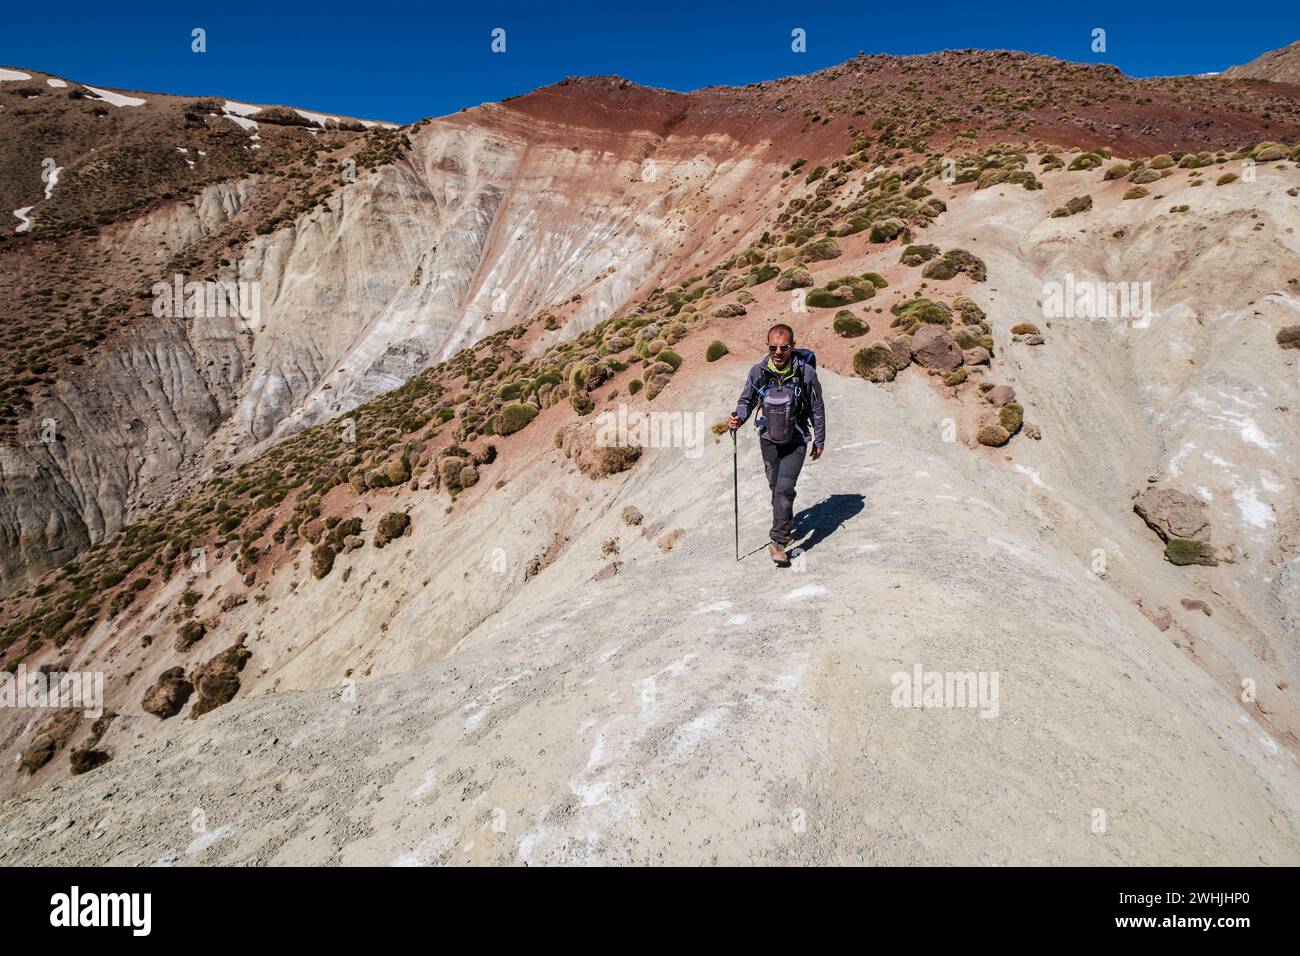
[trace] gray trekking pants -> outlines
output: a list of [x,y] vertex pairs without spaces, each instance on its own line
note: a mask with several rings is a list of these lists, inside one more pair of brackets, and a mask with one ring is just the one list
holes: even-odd
[[801,438],[784,445],[779,445],[760,437],[760,447],[768,482],[772,492],[773,522],[770,533],[771,540],[783,548],[789,544],[793,533],[793,505],[796,494],[796,483],[805,459],[807,447]]

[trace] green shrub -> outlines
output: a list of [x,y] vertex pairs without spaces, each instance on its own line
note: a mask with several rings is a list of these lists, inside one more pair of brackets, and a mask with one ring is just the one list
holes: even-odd
[[871,330],[869,325],[849,310],[842,310],[834,316],[833,329],[837,335],[843,338],[854,338],[867,334]]
[[176,643],[176,649],[183,652],[206,635],[206,627],[202,622],[194,621],[189,621],[180,628]]
[[999,422],[1011,436],[1017,434],[1023,425],[1023,409],[1021,405],[1015,402],[1010,402],[999,408]]
[[494,433],[504,436],[515,433],[530,423],[538,413],[538,408],[530,403],[518,403],[504,406],[498,413],[493,422]]
[[335,551],[329,544],[323,543],[313,547],[311,569],[312,573],[317,579],[321,579],[330,573],[334,565]]
[[673,350],[665,348],[658,352],[655,356],[656,362],[662,362],[671,366],[674,371],[679,368],[683,360],[681,356]]
[[708,346],[705,353],[706,361],[711,363],[716,361],[729,353],[729,349],[724,343],[719,340],[714,340]]
[[1212,546],[1205,542],[1191,539],[1171,538],[1166,545],[1165,552],[1166,559],[1175,565],[1184,566],[1195,564],[1205,566],[1217,566],[1217,561]]
[[378,525],[374,537],[375,546],[381,548],[391,541],[407,533],[411,523],[410,516],[404,512],[389,512],[382,517]]

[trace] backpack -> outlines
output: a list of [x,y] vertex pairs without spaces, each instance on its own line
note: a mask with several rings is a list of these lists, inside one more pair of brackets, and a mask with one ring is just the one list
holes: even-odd
[[807,349],[795,349],[793,357],[794,365],[792,378],[788,384],[779,384],[764,363],[767,383],[758,389],[763,415],[756,419],[756,427],[765,429],[767,439],[778,444],[786,444],[793,440],[799,432],[799,424],[807,415],[803,376],[803,366],[816,367],[815,353]]

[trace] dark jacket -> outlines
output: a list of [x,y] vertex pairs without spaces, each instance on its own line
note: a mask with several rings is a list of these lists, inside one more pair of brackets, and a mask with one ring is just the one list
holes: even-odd
[[[784,382],[796,375],[800,377],[802,393],[798,409],[799,419],[797,425],[805,443],[808,439],[810,428],[814,445],[825,446],[825,413],[822,391],[815,366],[804,360],[797,349],[781,378]],[[777,374],[769,368],[769,359],[765,358],[751,368],[734,413],[743,424],[761,401],[758,390],[769,382],[777,381]],[[759,427],[760,438],[765,438],[764,429]]]

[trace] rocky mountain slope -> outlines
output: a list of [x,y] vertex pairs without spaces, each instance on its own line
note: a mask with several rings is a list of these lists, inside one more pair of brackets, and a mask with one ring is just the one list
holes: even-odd
[[[1299,135],[1290,94],[1225,80],[1144,80],[1023,55],[967,51],[928,58],[863,58],[816,76],[683,96],[594,77],[400,131],[333,131],[335,162],[393,143],[351,182],[310,187],[320,204],[285,216],[266,169],[207,184],[200,200],[163,203],[81,238],[140,281],[179,254],[260,279],[259,321],[123,320],[71,376],[47,369],[24,420],[60,419],[60,440],[8,445],[0,469],[8,527],[45,529],[19,538],[0,625],[5,668],[103,670],[110,718],[93,724],[67,712],[0,712],[9,802],[0,811],[0,862],[25,862],[40,833],[72,862],[495,862],[630,861],[1295,862],[1300,513],[1296,512]],[[788,319],[818,355],[828,390],[831,446],[799,486],[803,551],[792,570],[774,569],[762,554],[764,490],[751,431],[741,433],[742,562],[731,557],[729,440],[715,433],[769,324]],[[894,707],[891,682],[914,668],[998,676],[998,711]],[[681,440],[642,449],[602,445],[596,425],[618,412],[667,414]],[[989,78],[968,101],[943,88],[935,62]],[[1088,307],[1076,289],[1112,296],[1136,282],[1132,315]],[[28,236],[0,251],[22,264],[50,239]]]
[[1225,78],[1261,80],[1300,86],[1300,40],[1279,49],[1266,52],[1248,63],[1231,67],[1222,74]]
[[[1184,78],[1133,80],[1115,70],[1009,52],[960,51],[921,57],[864,57],[810,76],[680,95],[608,78],[571,79],[504,104],[489,105],[403,130],[282,107],[107,90],[16,67],[0,72],[0,197],[15,210],[14,231],[0,233],[0,327],[4,328],[0,437],[0,595],[11,592],[183,492],[210,469],[393,388],[426,364],[549,306],[579,301],[573,329],[604,318],[639,287],[675,282],[735,244],[780,201],[780,176],[796,158],[834,157],[860,132],[877,158],[1029,138],[1150,155],[1163,149],[1229,149],[1300,131],[1295,100],[1254,86]],[[198,321],[159,306],[156,283],[172,284],[232,282],[232,309],[209,309]]]

